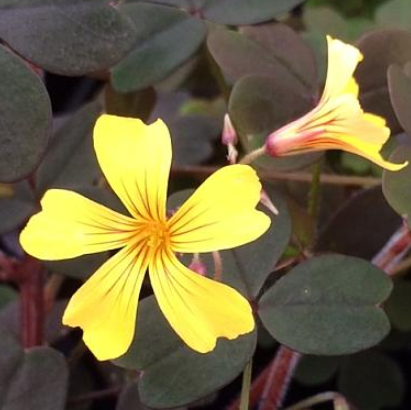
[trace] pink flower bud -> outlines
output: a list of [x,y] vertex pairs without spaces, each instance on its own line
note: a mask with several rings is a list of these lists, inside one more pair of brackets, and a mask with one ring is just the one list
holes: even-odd
[[225,114],[224,119],[224,123],[221,141],[223,145],[235,145],[238,143],[238,139],[237,134],[233,126],[229,116],[228,114]]

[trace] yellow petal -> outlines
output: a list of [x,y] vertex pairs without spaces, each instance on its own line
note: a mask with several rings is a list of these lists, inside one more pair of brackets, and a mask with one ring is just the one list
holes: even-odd
[[360,51],[355,47],[333,38],[327,35],[328,63],[326,83],[324,89],[323,95],[321,100],[324,101],[337,97],[348,90],[348,92],[354,91],[353,84],[351,79],[358,64],[362,59],[363,57]]
[[98,119],[94,131],[94,145],[99,163],[110,185],[133,216],[138,219],[155,220],[165,221],[165,209],[169,172],[172,158],[170,133],[165,125],[160,119],[150,125],[145,125],[141,120],[110,115],[103,115]]
[[172,247],[175,252],[205,252],[226,249],[245,244],[256,239],[266,231],[270,224],[270,218],[263,213],[254,209],[260,200],[261,185],[255,172],[251,167],[244,165],[232,165],[221,168],[206,180],[172,217],[169,222]]
[[51,260],[65,259],[87,254],[118,248],[125,245],[138,225],[134,220],[109,209],[72,191],[54,189],[46,192],[41,202],[42,211],[31,218],[20,236],[20,243],[26,252],[40,259]]
[[80,326],[83,330],[83,338],[85,343],[99,360],[113,359],[122,355],[128,350],[134,335],[138,298],[145,272],[148,264],[145,249],[128,246],[120,251],[103,265],[96,272],[72,297],[65,311],[63,318],[63,324],[73,327]]
[[189,347],[198,352],[205,353],[212,351],[215,347],[217,338],[222,337],[234,339],[243,334],[251,332],[255,326],[251,308],[247,300],[241,296],[238,292],[230,287],[194,273],[179,262],[173,253],[160,250],[151,263],[149,269],[151,283],[160,308],[173,329]]
[[350,94],[354,96],[356,98],[358,98],[359,92],[359,86],[357,82],[353,76],[349,81],[344,91],[343,90],[343,94]]
[[349,136],[339,137],[340,144],[341,144],[339,148],[352,153],[366,158],[385,169],[392,171],[397,171],[402,169],[408,165],[408,161],[403,162],[405,163],[398,164],[390,162],[384,159],[379,152],[378,148],[374,144],[359,140],[357,138]]
[[[363,116],[364,120],[370,122],[379,127],[385,127],[386,125],[386,120],[383,118],[377,115],[370,113],[364,113]],[[386,127],[388,129],[388,133],[391,131]]]

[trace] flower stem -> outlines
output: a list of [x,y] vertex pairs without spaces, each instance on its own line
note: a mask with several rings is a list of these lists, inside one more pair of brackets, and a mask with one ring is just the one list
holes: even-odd
[[111,387],[104,390],[96,391],[91,392],[76,396],[68,399],[68,403],[71,404],[76,404],[83,403],[89,401],[93,401],[106,398],[109,397],[114,397],[118,396],[121,392],[123,387],[119,387],[115,386],[117,387]]
[[[285,410],[304,410],[313,406],[319,404],[329,401],[334,401],[334,408],[339,408],[335,405],[337,404],[340,408],[344,408],[348,409],[348,405],[347,405],[345,400],[339,393],[333,392],[325,392],[316,395],[307,399],[301,401],[291,406],[286,408]],[[343,407],[342,403],[345,403],[347,407]]]
[[314,228],[309,242],[309,247],[313,248],[316,238],[317,222],[318,218],[320,197],[321,187],[321,180],[322,160],[318,160],[312,167],[312,177],[309,194],[308,195],[308,205],[307,210],[309,215],[312,219],[314,223]]
[[252,359],[250,359],[245,368],[243,373],[242,386],[240,401],[240,405],[239,409],[242,410],[248,410],[249,408],[250,386],[251,386],[252,364]]
[[259,401],[258,410],[276,410],[280,407],[287,392],[295,369],[299,361],[301,354],[288,348],[285,346],[281,345],[278,349],[276,356],[270,365],[270,369],[266,381],[264,388]]
[[322,160],[318,160],[312,167],[312,176],[309,194],[308,199],[308,212],[311,217],[316,220],[318,216],[319,206],[320,186],[321,178]]
[[43,271],[39,262],[33,258],[27,257],[19,267],[18,272],[18,284],[20,291],[21,325],[21,337],[23,348],[29,348],[43,344],[44,318],[44,304],[43,281]]
[[400,227],[391,237],[383,248],[376,254],[372,260],[372,263],[382,269],[390,276],[396,272],[396,269],[406,253],[411,249],[411,232],[405,221]]
[[266,150],[265,146],[263,146],[245,155],[239,163],[242,164],[246,164],[246,165],[250,164],[263,155],[266,154]]
[[213,279],[217,281],[221,281],[222,280],[223,270],[223,261],[221,255],[219,251],[214,251],[216,252],[212,252],[212,254],[214,265],[214,272]]
[[[367,187],[376,186],[381,184],[381,179],[373,177],[362,177],[347,175],[321,174],[320,179],[322,184],[359,187]],[[259,175],[260,178],[265,181],[275,181],[280,180],[307,183],[311,183],[312,179],[312,174],[307,172],[288,172],[260,170]],[[196,176],[200,178],[204,178],[221,168],[218,166],[183,166],[173,167],[171,171],[173,175],[185,175]]]

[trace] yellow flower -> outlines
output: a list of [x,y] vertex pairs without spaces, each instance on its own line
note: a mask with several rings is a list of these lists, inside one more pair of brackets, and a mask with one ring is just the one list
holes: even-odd
[[40,259],[55,260],[75,257],[85,254],[117,249],[121,249],[96,271],[72,297],[64,313],[63,324],[82,327],[84,341],[99,360],[116,358],[127,351],[133,339],[139,293],[147,268],[155,296],[163,313],[174,330],[189,347],[201,353],[209,352],[214,348],[218,337],[233,339],[254,329],[254,321],[249,302],[232,288],[192,272],[177,259],[175,253],[216,251],[242,245],[258,238],[269,228],[270,218],[255,208],[260,198],[261,185],[253,169],[243,165],[226,166],[208,178],[172,217],[166,217],[166,199],[168,179],[172,156],[170,134],[161,119],[148,126],[136,119],[104,115],[97,120],[94,132],[94,146],[99,163],[111,187],[124,204],[131,216],[122,215],[71,191],[55,189],[47,191],[41,202],[42,211],[31,218],[20,237],[21,244],[28,253]]
[[364,113],[358,100],[358,86],[353,76],[354,71],[363,57],[359,50],[353,46],[327,36],[328,54],[328,65],[326,82],[322,97],[314,109],[302,117],[269,135],[264,148],[265,152],[273,156],[283,156],[322,150],[339,149],[353,153],[364,157],[384,168],[394,171],[403,168],[408,163],[398,164],[391,163],[383,159],[379,152],[389,137],[391,131],[385,125],[385,119],[370,113]]

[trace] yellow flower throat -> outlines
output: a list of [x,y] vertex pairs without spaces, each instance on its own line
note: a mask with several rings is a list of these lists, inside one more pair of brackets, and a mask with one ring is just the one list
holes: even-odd
[[157,249],[162,246],[166,247],[170,245],[171,241],[170,240],[170,233],[168,224],[164,222],[150,221],[145,229],[147,233],[147,244],[150,248]]

